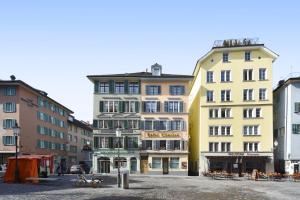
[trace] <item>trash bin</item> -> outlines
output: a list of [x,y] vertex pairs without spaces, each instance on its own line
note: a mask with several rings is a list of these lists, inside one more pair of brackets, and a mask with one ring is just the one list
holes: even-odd
[[122,185],[122,188],[125,189],[129,189],[129,177],[128,173],[123,173],[122,176],[122,183],[121,181]]

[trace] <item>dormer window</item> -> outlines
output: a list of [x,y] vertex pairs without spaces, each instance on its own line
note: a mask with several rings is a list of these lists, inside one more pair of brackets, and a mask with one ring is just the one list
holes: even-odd
[[156,63],[157,64],[152,65],[151,67],[151,71],[153,76],[161,76],[162,66]]

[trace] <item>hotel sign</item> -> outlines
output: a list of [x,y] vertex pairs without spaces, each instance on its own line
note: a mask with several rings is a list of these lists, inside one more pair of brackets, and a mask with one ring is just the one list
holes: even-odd
[[181,137],[181,134],[179,133],[164,133],[154,132],[152,133],[146,133],[146,137],[153,138],[157,138],[172,137],[172,138],[177,137],[175,138]]

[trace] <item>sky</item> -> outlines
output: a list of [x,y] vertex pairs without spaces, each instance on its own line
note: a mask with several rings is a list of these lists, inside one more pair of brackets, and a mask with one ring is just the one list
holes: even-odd
[[212,0],[206,1],[172,0],[141,0],[137,1],[129,0],[86,1],[66,0],[25,0],[0,0],[0,79],[5,80],[12,74],[34,87],[46,91],[48,95],[75,112],[75,117],[80,120],[92,122],[93,98],[93,85],[85,76],[95,74],[126,73],[144,71],[156,62],[162,65],[164,73],[192,74],[197,60],[210,50],[215,40],[228,39],[232,38],[257,37],[268,47],[280,55],[273,66],[273,85],[292,72],[300,72],[299,54],[300,40],[300,1],[266,1],[258,0],[246,1],[230,0],[222,1]]

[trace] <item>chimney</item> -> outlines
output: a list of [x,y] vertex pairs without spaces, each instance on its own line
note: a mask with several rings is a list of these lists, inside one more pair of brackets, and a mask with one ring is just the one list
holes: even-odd
[[16,79],[17,78],[13,75],[10,76],[11,81],[15,81]]
[[162,66],[157,63],[155,63],[155,64],[151,66],[152,77],[153,76],[161,76],[162,70]]

